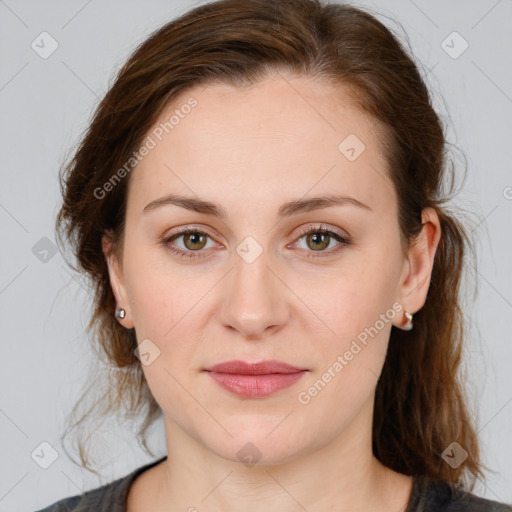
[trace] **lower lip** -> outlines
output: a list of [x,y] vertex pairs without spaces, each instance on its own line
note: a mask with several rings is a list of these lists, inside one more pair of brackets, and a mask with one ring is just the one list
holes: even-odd
[[295,373],[279,374],[279,373],[260,375],[252,375],[232,374],[212,372],[207,372],[221,387],[239,396],[250,398],[261,398],[266,397],[291,386],[301,378],[307,371],[301,371]]

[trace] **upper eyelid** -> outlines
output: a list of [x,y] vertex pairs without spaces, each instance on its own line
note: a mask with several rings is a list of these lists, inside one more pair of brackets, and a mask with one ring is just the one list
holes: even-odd
[[[349,243],[350,235],[339,231],[335,228],[332,228],[321,222],[318,226],[313,225],[307,226],[299,230],[299,232],[295,237],[292,243],[296,243],[300,239],[307,235],[309,232],[324,231],[330,232],[339,237],[347,243]],[[187,226],[169,235],[165,235],[163,239],[170,241],[173,239],[177,239],[185,235],[189,232],[205,235],[214,240],[215,236],[213,235],[206,229],[201,227],[197,227],[193,226]],[[344,242],[337,240],[338,244]]]
[[309,226],[300,229],[298,234],[301,237],[308,233],[308,232],[323,231],[331,232],[336,235],[342,238],[347,239],[351,236],[349,234],[342,231],[338,228],[334,228],[326,225],[322,223],[317,226]]

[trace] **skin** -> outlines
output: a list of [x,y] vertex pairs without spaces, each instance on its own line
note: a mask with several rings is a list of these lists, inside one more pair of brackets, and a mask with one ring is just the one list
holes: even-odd
[[[405,510],[413,480],[384,467],[371,453],[371,430],[375,388],[383,365],[392,325],[402,328],[406,322],[404,311],[416,313],[425,303],[441,227],[434,209],[423,211],[423,231],[405,255],[401,252],[396,193],[386,176],[377,123],[351,106],[346,91],[318,79],[274,72],[254,86],[241,88],[219,83],[189,89],[161,116],[164,121],[192,95],[199,103],[130,173],[123,252],[115,255],[106,235],[102,243],[117,304],[127,311],[122,326],[135,327],[139,344],[148,337],[161,353],[144,371],[149,387],[164,413],[168,459],[135,479],[128,500],[128,511],[151,510],[252,511],[345,510],[387,512]],[[244,399],[221,388],[203,369],[231,358],[254,362],[273,358],[310,370],[296,384],[264,399]],[[357,335],[371,326],[396,303],[402,307],[307,405],[298,401],[299,392],[307,391],[350,347]],[[350,205],[328,207],[279,219],[278,208],[287,201],[330,193],[353,197],[368,205],[372,211]],[[225,220],[170,204],[141,213],[147,204],[172,192],[216,202],[227,211]],[[299,229],[322,224],[352,241],[344,246],[332,238],[320,248]],[[355,134],[367,146],[357,159],[350,162],[337,147],[350,134]],[[251,264],[235,251],[248,235],[254,238],[264,251]],[[182,236],[165,246],[161,239],[191,225],[209,235],[202,242]],[[262,456],[253,467],[242,463],[236,453],[249,442],[257,447]],[[168,251],[172,245],[184,251],[195,252],[197,259],[181,257]]]

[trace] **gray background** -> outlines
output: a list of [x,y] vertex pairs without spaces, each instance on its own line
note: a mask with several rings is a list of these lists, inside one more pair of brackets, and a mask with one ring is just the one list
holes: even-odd
[[[60,201],[57,174],[87,125],[94,106],[106,91],[111,78],[135,46],[154,29],[199,2],[168,0],[50,1],[0,0],[0,134],[1,179],[0,198],[1,241],[0,306],[2,335],[0,365],[0,511],[35,510],[62,498],[113,480],[152,460],[138,448],[131,432],[119,424],[103,434],[104,444],[97,449],[105,461],[102,480],[78,468],[67,458],[58,441],[65,419],[87,378],[87,365],[92,358],[86,336],[90,299],[81,276],[72,275],[59,252],[51,254],[54,220]],[[511,231],[512,209],[512,124],[512,80],[510,50],[512,46],[512,0],[460,1],[397,0],[359,3],[398,20],[403,25],[434,94],[438,111],[449,125],[448,138],[468,155],[468,180],[456,203],[477,215],[471,234],[478,239],[478,295],[474,304],[468,299],[466,308],[473,330],[468,335],[465,362],[485,461],[495,473],[488,472],[487,484],[480,483],[474,492],[488,498],[512,503],[512,396],[510,320],[512,313]],[[60,456],[45,470],[30,457],[43,441],[50,443]],[[59,43],[56,51],[44,60],[30,45],[45,30]],[[166,452],[161,425],[156,426],[152,445],[160,455]],[[455,59],[464,42],[451,34],[457,31],[470,46]],[[382,16],[383,23],[395,29],[396,25]]]

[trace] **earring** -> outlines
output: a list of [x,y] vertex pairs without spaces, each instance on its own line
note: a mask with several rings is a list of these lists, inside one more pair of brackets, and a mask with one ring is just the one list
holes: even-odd
[[115,316],[119,319],[123,319],[125,317],[126,313],[124,309],[116,306]]
[[405,317],[407,318],[407,322],[406,323],[402,328],[404,330],[408,331],[412,329],[413,328],[413,324],[412,320],[413,318],[413,314],[406,312],[405,313]]

